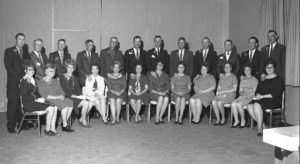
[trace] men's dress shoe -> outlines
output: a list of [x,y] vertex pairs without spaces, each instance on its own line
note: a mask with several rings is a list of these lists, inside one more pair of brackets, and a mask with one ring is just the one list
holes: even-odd
[[263,135],[263,133],[259,132],[257,134],[258,137],[262,137]]
[[11,133],[15,133],[17,132],[13,129],[8,129],[8,132]]
[[161,122],[157,121],[159,122],[155,122],[155,125],[157,125]]
[[62,131],[69,132],[73,132],[76,131],[72,129],[68,126],[64,127],[62,125]]
[[179,122],[178,121],[174,121],[174,124],[178,124]]
[[158,122],[162,124],[166,123],[162,120],[160,121]]

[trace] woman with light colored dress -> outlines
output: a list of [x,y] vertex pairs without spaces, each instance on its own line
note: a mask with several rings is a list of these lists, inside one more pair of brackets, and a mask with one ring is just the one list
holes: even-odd
[[196,124],[200,123],[200,118],[202,111],[202,107],[208,107],[211,103],[215,95],[214,91],[216,87],[216,81],[213,75],[208,74],[209,68],[209,67],[208,63],[204,63],[201,67],[201,75],[197,75],[194,79],[193,84],[194,82],[194,88],[195,94],[191,97],[190,102],[191,109],[193,116],[192,124]]
[[171,84],[170,82],[171,87],[171,91],[172,91],[171,95],[171,99],[174,103],[175,101],[175,122],[173,123],[177,124],[182,125],[183,123],[182,119],[186,104],[186,101],[188,101],[190,96],[191,86],[191,81],[189,76],[185,74],[184,75],[185,65],[183,62],[179,62],[177,65],[177,72],[171,79]]
[[[236,97],[237,86],[238,84],[236,76],[231,72],[232,70],[232,65],[228,62],[224,64],[224,70],[225,74],[221,74],[217,89],[216,95],[213,100],[212,103],[214,112],[217,120],[216,121],[214,124],[216,126],[220,125],[224,125],[226,124],[225,119],[225,113],[224,104],[228,104],[232,102]],[[220,119],[220,115],[221,113],[221,117]]]
[[[241,78],[239,89],[239,97],[231,103],[231,110],[233,114],[234,118],[234,123],[231,127],[231,128],[235,128],[239,126],[239,128],[245,128],[246,124],[243,107],[248,105],[249,102],[251,102],[255,95],[255,91],[258,83],[258,80],[253,76],[252,75],[252,68],[250,64],[248,64],[244,66],[244,74]],[[241,122],[239,120],[238,114],[240,114]]]

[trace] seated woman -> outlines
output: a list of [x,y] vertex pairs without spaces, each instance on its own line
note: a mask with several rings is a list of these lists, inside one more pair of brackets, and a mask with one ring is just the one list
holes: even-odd
[[73,108],[73,101],[70,99],[65,97],[65,94],[60,84],[59,80],[53,78],[55,75],[55,69],[56,69],[54,64],[49,63],[45,65],[45,77],[42,78],[38,83],[38,89],[43,98],[47,101],[51,103],[56,105],[61,112],[62,122],[62,131],[70,132],[74,132],[74,130],[70,128],[70,127],[67,122],[69,119],[71,115]]
[[148,91],[148,81],[147,77],[142,74],[141,75],[142,69],[142,64],[137,64],[136,67],[136,72],[135,76],[131,76],[129,82],[129,98],[131,106],[133,109],[135,113],[135,122],[137,123],[141,121],[141,119],[140,115],[139,115],[142,104],[142,103],[146,105],[149,103],[149,99],[147,91]]
[[[215,114],[217,119],[214,125],[216,126],[221,125],[225,125],[225,113],[223,105],[226,104],[231,103],[236,97],[237,84],[238,84],[236,76],[232,73],[231,74],[232,66],[231,64],[227,62],[227,63],[224,64],[224,70],[225,74],[221,74],[217,89],[217,93],[212,102],[213,108]],[[221,114],[221,120],[220,118],[219,111]]]
[[194,96],[191,97],[190,102],[191,109],[193,116],[193,118],[192,123],[196,124],[200,123],[200,118],[202,111],[202,106],[206,107],[210,105],[215,95],[214,91],[216,87],[216,81],[213,75],[208,74],[209,68],[209,67],[208,63],[204,63],[201,67],[201,75],[197,75],[194,79],[193,84],[194,82],[194,89],[195,93]]
[[83,90],[83,93],[87,100],[89,100],[90,104],[89,108],[87,112],[91,109],[92,106],[94,106],[101,115],[104,123],[106,124],[108,123],[106,117],[106,105],[105,86],[105,79],[101,76],[99,74],[99,67],[97,64],[93,64],[90,66],[91,74],[85,81],[85,86]]
[[122,102],[127,101],[127,94],[126,90],[127,86],[127,81],[125,76],[120,73],[122,72],[120,72],[122,68],[121,63],[120,61],[115,61],[112,66],[113,73],[109,76],[108,77],[107,81],[108,95],[107,94],[109,102],[110,100],[110,104],[111,114],[113,119],[111,123],[111,125],[114,125],[116,123],[120,123],[119,118],[120,115]]
[[254,101],[250,102],[247,109],[252,118],[257,122],[258,130],[257,136],[261,137],[263,134],[262,135],[263,125],[263,111],[267,109],[271,109],[281,108],[282,106],[282,95],[284,91],[284,83],[282,79],[278,76],[275,73],[276,66],[276,62],[272,60],[270,60],[266,62],[265,69],[267,74],[264,79],[263,81],[260,81],[255,92],[255,94]]
[[79,120],[79,124],[84,127],[89,127],[86,120],[86,116],[92,106],[87,100],[79,99],[79,97],[82,93],[82,91],[81,91],[78,78],[73,75],[73,73],[76,67],[76,63],[72,60],[65,62],[65,65],[67,72],[60,77],[60,82],[63,89],[65,93],[65,97],[70,99],[73,101],[73,105],[75,109],[82,108],[81,113],[81,117]]
[[184,74],[185,66],[186,65],[182,62],[179,62],[177,65],[177,74],[174,75],[171,79],[171,84],[170,82],[171,87],[171,91],[172,91],[171,95],[171,99],[174,103],[175,101],[175,109],[176,111],[175,122],[173,123],[178,124],[178,122],[181,126],[183,124],[182,119],[186,104],[186,101],[189,100],[189,94],[191,90],[191,81],[189,76]]
[[[239,89],[239,97],[231,103],[231,110],[233,114],[235,122],[234,123],[231,128],[235,128],[239,126],[240,124],[240,128],[245,128],[246,124],[246,122],[244,116],[244,111],[243,106],[249,105],[247,104],[252,101],[258,82],[258,80],[253,76],[252,75],[252,68],[250,64],[248,64],[244,66],[244,76],[241,76],[241,79]],[[241,118],[241,123],[239,120],[238,114],[240,114]]]
[[153,101],[157,101],[156,110],[156,119],[155,124],[157,125],[160,123],[164,123],[164,121],[162,119],[164,113],[168,105],[169,98],[168,95],[170,87],[169,76],[165,73],[162,71],[164,66],[162,61],[158,61],[156,67],[156,71],[150,74],[149,77],[149,82],[150,100]]
[[57,107],[49,104],[45,103],[45,101],[40,95],[38,91],[36,82],[33,77],[34,73],[35,73],[34,66],[34,65],[29,63],[29,64],[24,66],[25,76],[21,79],[20,86],[20,92],[24,109],[27,112],[42,111],[46,111],[47,113],[46,118],[46,122],[45,135],[50,136],[60,135],[56,132],[55,126],[57,114]]

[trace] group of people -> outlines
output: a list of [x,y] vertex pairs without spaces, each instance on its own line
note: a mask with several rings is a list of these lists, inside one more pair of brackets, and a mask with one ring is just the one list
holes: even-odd
[[[62,131],[75,132],[68,124],[73,109],[81,109],[79,124],[84,127],[89,127],[87,116],[93,107],[99,112],[104,123],[114,125],[120,123],[120,115],[122,103],[129,103],[135,114],[134,119],[136,123],[142,121],[140,114],[142,105],[147,105],[152,101],[156,101],[156,113],[155,124],[164,124],[163,116],[169,103],[175,104],[175,124],[183,125],[183,114],[188,103],[191,107],[192,123],[197,125],[201,120],[202,107],[212,106],[216,119],[215,126],[221,126],[226,124],[224,104],[231,104],[231,110],[235,119],[232,128],[243,128],[247,125],[244,116],[244,108],[247,108],[249,114],[258,123],[258,136],[262,136],[263,122],[263,110],[280,108],[284,89],[285,59],[285,46],[277,43],[278,36],[276,31],[270,30],[267,35],[269,44],[258,51],[259,40],[255,37],[248,38],[249,49],[240,55],[233,50],[233,43],[230,39],[224,42],[225,52],[219,55],[214,50],[213,46],[208,37],[202,39],[202,49],[194,53],[189,50],[186,40],[182,37],[178,39],[178,49],[169,53],[164,49],[162,37],[158,35],[154,37],[154,47],[147,52],[143,48],[141,36],[134,36],[133,41],[133,48],[127,50],[124,55],[119,49],[119,42],[117,37],[111,37],[109,47],[101,50],[100,57],[95,51],[94,41],[90,40],[85,41],[85,50],[78,53],[75,62],[67,51],[66,40],[58,39],[58,50],[49,54],[49,60],[46,54],[42,39],[36,39],[33,43],[33,50],[30,54],[25,46],[25,34],[19,33],[15,36],[16,44],[5,50],[4,62],[7,72],[7,96],[8,100],[7,111],[7,128],[10,133],[15,133],[15,125],[19,126],[21,116],[20,107],[22,102],[25,111],[29,112],[40,111],[47,111],[45,134],[49,136],[58,135],[55,127],[58,111],[60,111],[62,120]],[[111,120],[107,117],[107,106],[109,104]]]

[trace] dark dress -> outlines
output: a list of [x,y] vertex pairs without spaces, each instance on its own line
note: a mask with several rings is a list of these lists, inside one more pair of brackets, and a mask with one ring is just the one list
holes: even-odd
[[281,108],[282,106],[282,96],[284,89],[284,83],[282,79],[278,76],[275,77],[270,79],[265,79],[264,81],[260,81],[260,82],[257,87],[255,94],[257,94],[257,93],[262,95],[271,94],[272,96],[272,98],[264,98],[259,100],[255,100],[251,102],[251,104],[255,103],[259,103],[261,106],[263,110],[269,109],[273,110],[271,109]]
[[71,99],[73,102],[73,106],[78,109],[78,105],[80,104],[82,100],[77,98],[73,98],[70,96],[74,95],[78,96],[81,95],[82,91],[81,91],[79,83],[79,79],[77,77],[73,76],[68,80],[66,76],[64,75],[62,75],[60,81],[62,88],[65,93],[65,97]]
[[49,102],[55,104],[58,108],[60,110],[64,109],[66,107],[73,107],[73,103],[71,99],[67,98],[63,99],[65,100],[57,99],[47,99],[48,95],[54,96],[65,95],[65,94],[61,87],[59,80],[55,79],[51,79],[53,80],[49,83],[45,82],[43,79],[38,82],[38,88],[41,95],[44,98]]
[[[114,79],[109,77],[108,76],[107,83],[108,93],[107,97],[108,95],[108,100],[112,99],[110,98],[116,98],[114,99],[121,98],[122,100],[123,101],[127,101],[127,93],[126,88],[127,84],[126,83],[126,79],[124,75],[123,75],[119,78]],[[111,90],[116,91],[120,91],[124,89],[125,90],[121,95],[117,95],[111,92]]]
[[[151,90],[153,90],[161,92],[169,91],[170,87],[169,77],[166,73],[162,72],[162,74],[160,76],[158,75],[157,74],[155,78],[151,73],[149,76],[149,84],[150,100],[153,101],[158,101],[158,99],[160,95],[156,94],[151,92]],[[167,93],[166,98],[168,95]]]
[[[141,76],[139,80],[136,79],[138,78],[130,78],[129,82],[129,86],[131,86],[133,91],[138,92],[136,91],[140,92],[144,90],[146,85],[148,85],[148,80],[146,76],[142,75]],[[140,99],[143,104],[147,105],[149,102],[149,97],[148,92],[146,92],[138,96],[134,95],[130,93],[129,98],[129,100],[133,99],[136,100]]]
[[38,91],[38,89],[36,85],[34,85],[26,80],[27,79],[22,79],[20,83],[20,91],[22,100],[23,108],[24,106],[24,111],[29,112],[39,111],[43,111],[50,106],[52,105],[44,103],[36,102],[34,101],[38,99],[39,98],[41,98],[41,96]]

